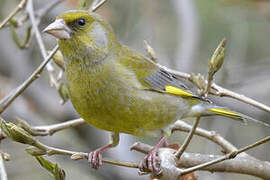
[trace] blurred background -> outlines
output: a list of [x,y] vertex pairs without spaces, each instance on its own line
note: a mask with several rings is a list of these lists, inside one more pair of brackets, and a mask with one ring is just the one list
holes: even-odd
[[[112,26],[119,40],[142,54],[146,54],[143,45],[143,40],[147,40],[154,49],[157,55],[160,64],[185,72],[201,73],[207,75],[207,63],[218,44],[225,36],[227,40],[227,51],[224,65],[215,77],[215,82],[224,87],[257,100],[265,104],[270,105],[269,93],[270,89],[270,2],[265,0],[148,0],[110,0],[96,12],[103,16]],[[61,106],[59,96],[55,88],[50,88],[48,73],[44,71],[40,79],[36,80],[22,95],[14,101],[2,115],[7,121],[12,121],[17,117],[24,118],[30,125],[46,125],[79,118],[69,101]],[[10,26],[0,30],[0,98],[22,83],[37,67],[41,63],[42,58],[35,39],[31,43],[29,48],[21,50],[16,45],[12,38]],[[107,132],[86,125],[59,132],[50,137],[38,138],[43,142],[49,145],[76,151],[88,152],[108,143]],[[97,179],[149,179],[145,176],[139,177],[136,170],[118,167],[105,164],[98,171],[91,169],[85,160],[73,161],[67,156],[53,156],[47,158],[53,161],[59,163],[66,173],[68,180],[80,178],[80,180]],[[9,179],[13,180],[26,179],[31,180],[38,179],[43,180],[52,179],[46,170],[41,167],[36,160],[24,151],[27,146],[4,139],[0,145],[0,149],[11,154],[11,160],[5,163]],[[242,147],[268,135],[270,130],[257,124],[250,123],[246,125],[224,118],[203,118],[199,126],[208,130],[215,130],[237,147]],[[136,152],[130,152],[129,147],[136,141],[142,141],[154,145],[159,139],[148,138],[140,139],[127,135],[121,135],[120,145],[116,148],[105,153],[103,157],[112,157],[119,160],[133,161],[137,162],[142,159],[143,155]],[[245,104],[226,98],[213,97],[214,101],[265,122],[270,122],[269,114]],[[202,138],[194,137],[187,151],[209,154],[222,154],[220,147]],[[41,20],[39,28],[43,30],[60,13],[77,7],[77,0],[69,0],[57,5],[46,15]],[[195,172],[199,180],[225,179],[254,180],[259,178],[243,175],[223,173]],[[270,161],[270,144],[268,143],[247,152],[259,159]],[[0,8],[0,22],[16,7],[19,1],[17,0],[2,0]],[[182,143],[187,133],[177,132],[169,139],[169,143]],[[42,34],[47,50],[52,49],[57,41],[47,34]],[[23,42],[29,22],[15,30]],[[34,0],[34,7],[36,11],[52,1],[46,0]],[[24,14],[23,11],[14,17],[17,18]],[[194,119],[187,119],[185,122],[192,123]]]

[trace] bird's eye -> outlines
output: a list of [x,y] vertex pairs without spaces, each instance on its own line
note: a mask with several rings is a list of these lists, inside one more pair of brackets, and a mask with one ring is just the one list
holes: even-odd
[[84,26],[86,22],[84,18],[80,18],[79,20],[78,18],[78,25],[83,26]]

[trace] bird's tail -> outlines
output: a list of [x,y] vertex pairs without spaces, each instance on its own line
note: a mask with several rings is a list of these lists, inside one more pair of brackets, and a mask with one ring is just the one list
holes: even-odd
[[214,116],[215,115],[219,115],[234,119],[243,121],[247,121],[245,120],[247,119],[242,117],[244,116],[238,113],[225,108],[217,107],[212,107],[214,108],[209,108],[206,113],[210,115],[212,112]]
[[[249,121],[265,126],[270,128],[270,126],[269,124],[255,119],[249,116],[245,115],[241,113],[230,110],[227,108],[219,106],[212,104],[204,103],[200,103],[198,104],[197,104],[191,108],[191,116],[205,116],[218,115],[234,119],[234,120],[238,120],[243,122],[246,123]],[[193,111],[195,112],[192,112]]]
[[208,108],[208,112],[213,113],[215,115],[219,115],[223,116],[237,120],[243,121],[244,123],[248,123],[246,122],[251,121],[255,123],[260,124],[262,125],[270,128],[270,125],[264,122],[258,120],[246,115],[242,114],[238,112],[233,111],[222,107],[213,107],[209,109]]

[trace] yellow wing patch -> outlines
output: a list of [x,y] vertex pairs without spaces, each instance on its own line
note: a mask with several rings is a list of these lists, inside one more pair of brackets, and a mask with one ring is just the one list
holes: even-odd
[[168,86],[165,86],[165,92],[171,94],[181,96],[191,97],[195,97],[192,93],[182,90],[184,89],[178,88],[170,85],[166,85]]

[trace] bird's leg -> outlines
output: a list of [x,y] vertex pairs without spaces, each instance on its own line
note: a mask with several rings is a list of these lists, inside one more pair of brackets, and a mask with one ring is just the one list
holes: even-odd
[[145,172],[147,170],[151,171],[154,175],[159,175],[161,173],[160,164],[160,158],[158,156],[157,152],[160,147],[168,146],[167,139],[166,137],[162,137],[159,141],[144,158],[140,163],[139,165],[139,169],[141,172]]
[[95,169],[98,169],[102,164],[102,155],[101,153],[107,149],[117,146],[119,143],[119,133],[110,133],[109,139],[110,137],[110,143],[107,145],[103,147],[96,149],[96,150],[89,153],[88,160],[90,164],[91,167]]

